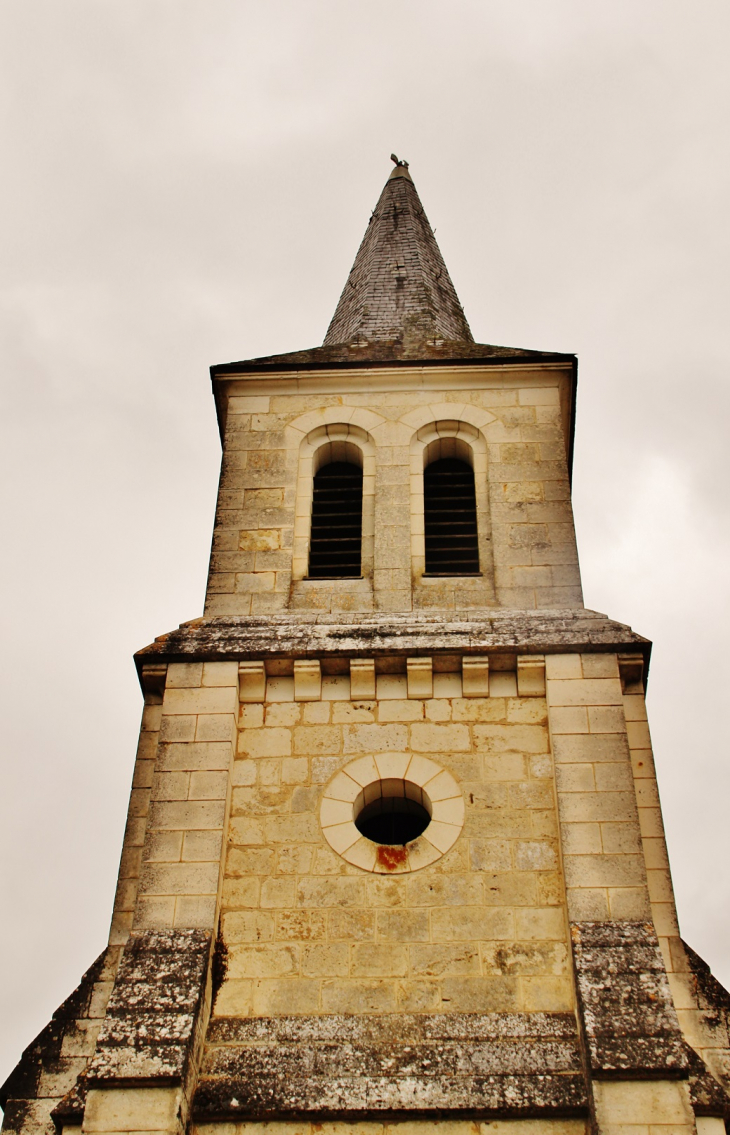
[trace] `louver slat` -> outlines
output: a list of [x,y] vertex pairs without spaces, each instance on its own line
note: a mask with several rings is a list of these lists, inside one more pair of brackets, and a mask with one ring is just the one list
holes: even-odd
[[426,574],[462,575],[479,573],[479,565],[476,504],[473,469],[458,459],[444,458],[431,463],[424,471],[424,503]]
[[321,468],[314,476],[309,568],[309,578],[346,578],[359,577],[361,573],[362,517],[362,470],[354,464],[335,462]]

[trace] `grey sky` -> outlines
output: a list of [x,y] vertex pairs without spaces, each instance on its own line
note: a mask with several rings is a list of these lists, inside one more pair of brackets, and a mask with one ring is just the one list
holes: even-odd
[[0,801],[0,1078],[106,943],[141,705],[132,651],[201,611],[220,453],[207,372],[209,364],[320,344],[395,150],[406,158],[477,340],[580,354],[575,503],[586,602],[655,640],[649,706],[683,934],[730,984],[730,854],[727,713],[730,684],[728,561],[730,553],[728,325],[730,10],[724,0],[101,0],[5,0],[0,10],[1,264],[3,568],[3,768]]

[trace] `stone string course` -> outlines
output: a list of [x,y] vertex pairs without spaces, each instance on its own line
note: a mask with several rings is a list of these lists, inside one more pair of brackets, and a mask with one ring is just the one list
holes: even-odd
[[586,1113],[587,1099],[574,1016],[570,1014],[476,1014],[306,1017],[214,1022],[208,1034],[209,1045],[194,1103],[194,1114],[199,1121],[247,1116],[260,1118],[303,1114],[355,1118],[364,1114],[483,1114],[494,1111],[504,1114]]

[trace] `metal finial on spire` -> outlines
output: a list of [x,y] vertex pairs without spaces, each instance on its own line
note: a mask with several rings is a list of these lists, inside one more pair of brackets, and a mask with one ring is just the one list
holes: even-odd
[[390,157],[397,167],[402,167],[408,169],[409,165],[408,161],[403,159],[399,159],[395,153],[391,153]]

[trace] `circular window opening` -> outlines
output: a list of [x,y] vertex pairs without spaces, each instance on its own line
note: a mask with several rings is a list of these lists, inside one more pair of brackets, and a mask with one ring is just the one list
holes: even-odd
[[414,840],[426,830],[432,818],[432,805],[424,789],[412,782],[401,779],[383,779],[368,784],[357,797],[354,803],[354,821],[357,828],[364,837],[377,844],[402,846]]

